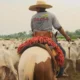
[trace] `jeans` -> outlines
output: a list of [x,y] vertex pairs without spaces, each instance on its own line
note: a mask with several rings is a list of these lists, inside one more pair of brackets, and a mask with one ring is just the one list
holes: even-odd
[[65,58],[66,54],[66,53],[62,46],[58,43],[57,44],[60,48],[62,51],[64,55]]
[[[60,67],[60,70],[57,77],[59,77],[63,75],[64,71],[64,67]],[[64,58],[66,56],[66,52],[65,51],[59,43],[56,44],[60,47],[60,48],[62,51],[64,55]]]

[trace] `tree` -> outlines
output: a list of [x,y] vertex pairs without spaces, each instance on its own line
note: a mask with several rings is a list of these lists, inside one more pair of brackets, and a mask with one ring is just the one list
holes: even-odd
[[78,35],[80,35],[80,29],[78,29],[74,32]]

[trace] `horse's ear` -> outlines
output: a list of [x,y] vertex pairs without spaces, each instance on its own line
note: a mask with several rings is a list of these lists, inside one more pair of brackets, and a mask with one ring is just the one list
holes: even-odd
[[58,34],[58,30],[55,34],[55,36],[56,38]]

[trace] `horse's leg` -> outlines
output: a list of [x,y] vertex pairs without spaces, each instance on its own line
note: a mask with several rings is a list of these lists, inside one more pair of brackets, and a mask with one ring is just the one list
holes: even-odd
[[53,73],[52,69],[51,60],[49,58],[45,61],[47,62],[42,62],[38,64],[36,64],[35,69],[34,76],[34,80],[57,80]]
[[[34,69],[35,65],[35,61],[34,57],[27,58],[27,61],[25,56],[25,58],[23,57],[19,63],[18,67],[19,79],[20,80],[33,80]],[[25,55],[27,55],[26,53]]]
[[49,57],[46,62],[45,61],[44,66],[46,66],[44,72],[45,75],[44,76],[45,79],[43,80],[57,80],[56,76],[52,68],[51,58],[50,60]]
[[17,80],[24,80],[24,69],[20,69],[22,68],[18,69],[19,73],[19,79]]
[[41,63],[39,63],[35,65],[34,74],[34,80],[44,80],[44,67],[45,69],[44,64],[42,61]]
[[[35,60],[33,56],[32,58],[30,58],[28,62],[26,64],[24,68],[25,68],[24,75],[25,80],[33,80],[33,77],[35,65]],[[30,62],[29,63],[29,61],[30,61]]]

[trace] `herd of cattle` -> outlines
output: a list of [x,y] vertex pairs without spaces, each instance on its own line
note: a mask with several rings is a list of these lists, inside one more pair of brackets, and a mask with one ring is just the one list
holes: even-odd
[[[20,59],[20,55],[18,55],[17,51],[17,47],[22,43],[25,41],[14,39],[16,40],[12,39],[14,40],[0,40],[0,80],[5,80],[5,78],[7,74],[4,67],[8,68],[10,71],[11,72],[12,72],[16,79],[17,80],[18,80],[18,72],[16,68],[15,69],[15,64],[17,64],[18,63]],[[76,60],[79,59],[80,59],[80,39],[76,39],[75,41],[71,42],[69,42],[62,40],[59,41],[60,45],[65,49],[66,53],[66,58],[67,60],[71,60],[73,64],[74,70],[76,73]],[[69,62],[68,61],[65,68],[65,72],[66,72],[69,66]]]

